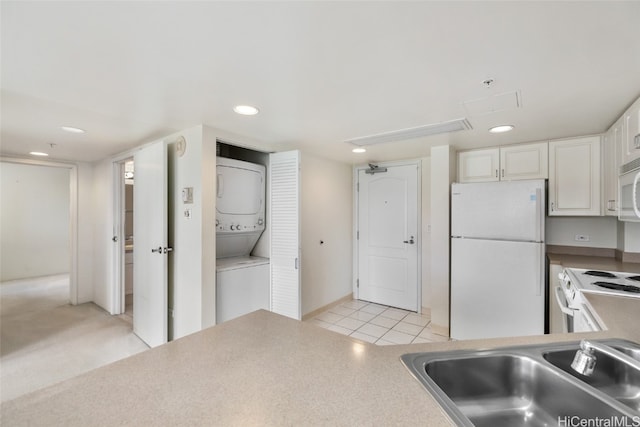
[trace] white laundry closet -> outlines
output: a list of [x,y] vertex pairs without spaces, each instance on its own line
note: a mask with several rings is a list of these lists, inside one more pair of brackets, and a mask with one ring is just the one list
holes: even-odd
[[217,157],[216,166],[217,184],[216,193],[216,323],[221,323],[259,309],[269,309],[270,301],[270,275],[269,258],[253,256],[252,252],[264,231],[266,226],[265,207],[266,181],[266,169],[264,165],[225,157]]

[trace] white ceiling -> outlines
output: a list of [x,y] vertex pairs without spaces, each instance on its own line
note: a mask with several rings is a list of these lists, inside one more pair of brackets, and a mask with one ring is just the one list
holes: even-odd
[[[355,163],[427,156],[432,145],[451,144],[458,148],[471,148],[604,132],[640,93],[640,1],[560,2],[396,2],[314,2],[300,1],[278,2],[149,2],[127,1],[101,2],[43,2],[1,1],[2,154],[23,155],[33,150],[51,152],[51,158],[84,161],[98,160],[168,134],[201,123],[264,142],[267,149],[299,148],[330,158]],[[456,119],[466,117],[475,129],[407,141],[370,146],[366,155],[352,154],[347,139]],[[461,103],[519,90],[522,106],[482,115],[469,114]],[[238,116],[231,110],[238,103],[258,106],[262,113],[253,117]],[[500,136],[487,133],[489,126],[504,123],[516,125],[515,131]],[[76,136],[59,130],[64,125],[85,128],[88,133]],[[496,82],[488,89],[481,82],[489,77]]]

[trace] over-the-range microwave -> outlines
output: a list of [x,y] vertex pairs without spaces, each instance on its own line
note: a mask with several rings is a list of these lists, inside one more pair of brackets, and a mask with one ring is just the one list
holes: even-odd
[[633,221],[640,222],[640,158],[638,158],[620,167],[619,184],[619,205],[618,216],[620,221]]

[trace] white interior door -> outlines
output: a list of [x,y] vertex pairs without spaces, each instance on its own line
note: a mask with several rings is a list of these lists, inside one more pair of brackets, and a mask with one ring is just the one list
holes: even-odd
[[168,263],[167,164],[167,145],[162,141],[139,150],[134,156],[135,181],[134,190],[134,302],[133,325],[134,333],[150,346],[154,347],[166,343],[168,335],[168,278],[167,269]]
[[301,319],[300,260],[300,227],[299,223],[300,203],[300,156],[298,151],[271,153],[270,158],[269,178],[270,182],[270,209],[271,251],[270,255],[271,275],[271,311],[280,314],[296,319]]
[[387,166],[387,172],[368,174],[363,170],[358,171],[358,299],[415,311],[418,311],[418,262],[420,229],[419,231],[418,214],[418,165]]

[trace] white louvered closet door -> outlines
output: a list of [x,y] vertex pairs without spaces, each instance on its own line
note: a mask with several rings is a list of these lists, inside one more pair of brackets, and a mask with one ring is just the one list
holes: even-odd
[[271,154],[269,171],[270,185],[270,234],[271,250],[270,256],[271,274],[271,311],[283,315],[300,320],[301,316],[300,267],[300,223],[299,219],[300,207],[300,151],[290,151]]

